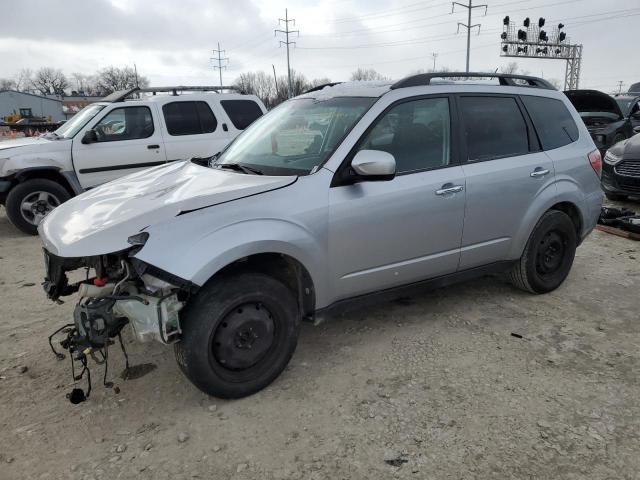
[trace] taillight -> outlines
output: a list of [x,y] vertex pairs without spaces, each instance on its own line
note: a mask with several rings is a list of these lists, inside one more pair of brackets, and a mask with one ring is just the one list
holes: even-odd
[[599,150],[594,150],[588,154],[588,158],[591,166],[599,177],[601,177],[602,171],[602,158],[601,154]]

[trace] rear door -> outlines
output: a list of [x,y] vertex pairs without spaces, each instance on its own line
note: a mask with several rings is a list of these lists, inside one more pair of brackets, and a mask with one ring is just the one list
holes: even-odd
[[[140,169],[165,163],[166,158],[155,105],[129,105],[125,103],[102,113],[74,138],[72,149],[73,164],[82,187],[87,189],[115,179]],[[93,128],[99,141],[83,145],[82,138],[85,132]]]
[[462,166],[466,179],[466,203],[460,262],[461,270],[508,259],[513,239],[520,229],[526,213],[532,204],[547,188],[555,189],[553,163],[546,154],[541,151],[536,134],[521,102],[516,96],[498,95],[463,94],[458,96],[459,113],[462,123],[464,159]]
[[197,157],[203,158],[212,156],[222,150],[229,143],[229,138],[223,127],[221,122],[209,103],[203,100],[187,100],[181,99],[168,102],[161,106],[162,111],[165,147],[168,161],[172,161]]

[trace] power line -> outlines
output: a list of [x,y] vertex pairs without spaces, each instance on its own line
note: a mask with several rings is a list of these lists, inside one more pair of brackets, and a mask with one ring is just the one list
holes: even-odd
[[[218,49],[213,51],[214,57],[210,59],[213,61],[217,61],[218,65],[214,65],[213,68],[219,70],[220,86],[223,86],[222,77],[222,70],[227,68],[229,58],[222,56],[225,54],[225,50],[220,50],[220,44],[218,41]],[[227,62],[224,66],[223,62]]]
[[462,23],[458,21],[458,33],[461,26],[467,29],[467,42],[466,65],[466,72],[469,72],[470,62],[470,48],[471,42],[470,38],[471,30],[476,27],[478,28],[478,35],[480,32],[481,24],[471,24],[472,12],[473,8],[485,8],[485,16],[488,8],[486,4],[473,6],[472,4],[472,0],[468,0],[468,6],[458,2],[452,2],[452,12],[453,14],[456,5],[466,8],[468,13],[468,17],[467,24]]
[[289,47],[292,43],[294,46],[296,42],[289,40],[289,35],[295,33],[299,36],[299,30],[290,30],[289,25],[290,21],[295,27],[295,19],[288,19],[288,9],[285,9],[285,19],[279,19],[279,23],[284,22],[285,26],[285,30],[280,30],[276,29],[273,34],[281,33],[285,34],[286,41],[279,40],[279,45],[286,45],[287,55],[287,65],[288,87],[288,98],[291,98],[292,94],[291,74],[290,61],[290,56]]

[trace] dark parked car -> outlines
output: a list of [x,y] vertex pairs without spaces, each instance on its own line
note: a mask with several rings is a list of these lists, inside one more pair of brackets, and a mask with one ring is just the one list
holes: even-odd
[[632,136],[633,130],[630,118],[624,115],[616,99],[608,94],[595,90],[570,90],[565,93],[580,115],[600,152],[603,156],[607,149],[613,145]]
[[606,153],[603,164],[602,181],[602,186],[607,197],[612,200],[623,200],[630,196],[635,196],[640,197],[640,135],[636,135],[629,139],[618,143],[611,147]]
[[634,129],[640,126],[640,93],[622,93],[614,96],[624,116],[629,118]]

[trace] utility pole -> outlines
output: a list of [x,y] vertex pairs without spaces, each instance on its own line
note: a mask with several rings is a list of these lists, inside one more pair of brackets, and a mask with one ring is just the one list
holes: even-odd
[[218,41],[218,49],[212,51],[215,57],[211,58],[212,61],[216,61],[218,65],[214,65],[213,68],[219,70],[219,76],[220,86],[223,86],[222,77],[222,70],[227,68],[227,66],[222,64],[229,61],[228,57],[224,57],[225,51],[220,49],[220,45]]
[[436,70],[436,58],[438,57],[438,53],[433,52],[431,55],[431,56],[433,60],[433,72],[437,71]]
[[291,44],[295,45],[296,42],[289,40],[289,35],[295,33],[299,36],[299,30],[290,30],[289,25],[290,21],[295,27],[295,19],[288,19],[288,9],[285,9],[285,19],[279,19],[279,24],[284,21],[285,29],[281,30],[276,29],[274,32],[275,36],[278,33],[284,33],[285,35],[286,41],[279,40],[279,46],[286,45],[287,53],[287,64],[288,86],[288,98],[291,98],[292,94],[291,74],[289,45]]
[[622,90],[623,82],[624,81],[618,81],[618,94],[620,94]]
[[468,5],[463,4],[458,2],[452,2],[452,12],[453,14],[456,5],[460,6],[467,9],[468,17],[467,25],[458,21],[458,25],[457,32],[458,34],[461,26],[467,29],[467,42],[466,65],[466,72],[469,73],[470,55],[470,45],[471,41],[470,38],[471,30],[476,27],[478,27],[478,35],[480,32],[481,24],[471,24],[472,12],[473,8],[485,8],[485,15],[486,15],[488,6],[486,4],[480,5],[472,5],[472,0],[468,0]]
[[137,68],[136,64],[134,62],[135,83],[137,88],[139,88],[139,81],[138,77]]

